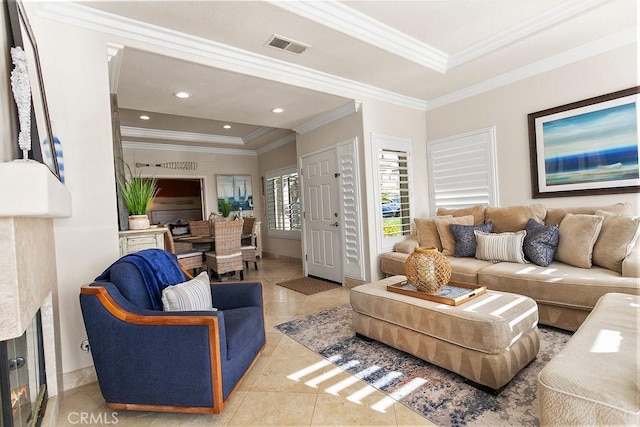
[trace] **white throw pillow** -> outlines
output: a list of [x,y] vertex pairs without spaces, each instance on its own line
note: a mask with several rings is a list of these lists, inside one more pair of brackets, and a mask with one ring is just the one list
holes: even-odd
[[207,272],[205,270],[196,277],[188,281],[165,288],[162,293],[163,311],[211,311],[216,309],[212,307],[212,298],[209,278]]
[[527,231],[523,230],[516,232],[494,233],[487,233],[477,230],[473,230],[477,240],[476,251],[476,258],[489,261],[496,262],[505,261],[519,263],[528,263],[524,256],[523,247],[524,239]]

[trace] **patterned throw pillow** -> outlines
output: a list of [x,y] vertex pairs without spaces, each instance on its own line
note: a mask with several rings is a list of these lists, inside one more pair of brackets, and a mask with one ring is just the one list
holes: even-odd
[[166,287],[162,293],[163,311],[211,311],[216,309],[212,307],[212,298],[209,278],[207,272],[205,270],[196,277],[186,282]]
[[476,258],[493,262],[498,262],[502,261],[520,263],[529,263],[524,259],[523,246],[524,238],[526,234],[525,229],[517,232],[493,233],[486,233],[476,230],[474,231],[477,241]]
[[474,232],[474,230],[490,233],[494,227],[492,221],[485,224],[475,225],[470,225],[450,224],[450,228],[455,240],[455,250],[453,256],[458,257],[475,257],[476,251],[476,238]]
[[556,252],[559,240],[559,225],[557,224],[546,226],[540,224],[533,219],[529,219],[525,227],[526,235],[524,239],[523,251],[527,259],[537,265],[545,267],[549,265],[553,260]]
[[473,216],[469,215],[460,217],[444,218],[439,217],[434,219],[442,245],[442,251],[443,255],[452,256],[455,251],[455,239],[451,231],[450,224],[473,225]]

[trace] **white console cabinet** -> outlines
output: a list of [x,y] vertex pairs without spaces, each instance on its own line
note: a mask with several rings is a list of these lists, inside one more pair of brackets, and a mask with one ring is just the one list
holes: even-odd
[[136,252],[145,249],[154,248],[165,249],[164,244],[164,234],[167,230],[167,228],[161,227],[142,230],[129,230],[119,232],[120,257],[129,253]]

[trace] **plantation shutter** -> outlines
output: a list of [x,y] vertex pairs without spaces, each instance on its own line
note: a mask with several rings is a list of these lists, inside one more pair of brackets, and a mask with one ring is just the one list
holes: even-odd
[[297,171],[295,167],[280,170],[267,173],[266,186],[267,210],[267,215],[269,235],[278,235],[278,233],[273,234],[272,231],[281,232],[286,232],[293,231],[299,233],[301,228],[300,219],[299,181]]
[[384,252],[393,250],[395,243],[404,240],[411,232],[411,197],[412,191],[411,184],[411,157],[410,153],[411,141],[407,139],[373,134],[372,139],[375,147],[374,162],[374,169],[376,173],[376,223],[378,231],[378,252]]
[[428,142],[427,146],[428,166],[430,186],[430,205],[431,213],[435,214],[440,207],[452,209],[474,206],[474,205],[497,206],[498,202],[497,196],[498,192],[497,187],[495,149],[495,129],[491,127],[443,139]]

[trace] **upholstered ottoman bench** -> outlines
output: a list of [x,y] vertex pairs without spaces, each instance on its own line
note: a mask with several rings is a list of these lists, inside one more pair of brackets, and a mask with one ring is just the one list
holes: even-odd
[[355,287],[351,290],[350,299],[353,312],[353,328],[357,334],[381,342],[463,376],[482,388],[498,392],[523,368],[536,357],[540,345],[537,324],[537,305],[532,299],[520,295],[491,291],[458,306],[452,306],[388,291],[386,287],[407,279],[403,276],[393,276],[383,280]]
[[608,293],[601,297],[589,315],[562,350],[540,371],[538,378],[538,391],[541,425],[640,425],[640,397],[638,348],[640,297],[621,293]]

